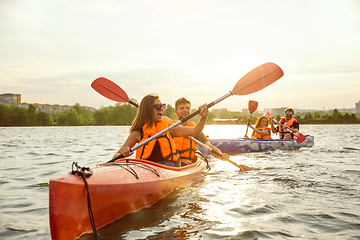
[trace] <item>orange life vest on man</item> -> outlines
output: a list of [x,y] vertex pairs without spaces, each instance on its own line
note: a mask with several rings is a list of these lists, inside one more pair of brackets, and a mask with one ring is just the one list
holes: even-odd
[[[259,134],[254,131],[253,130],[253,134],[252,135],[258,139],[262,139],[266,140],[270,139],[270,135],[264,135],[264,136]],[[269,129],[270,132],[272,130],[268,127],[259,127],[256,129],[259,129],[263,131],[266,131],[264,130]]]
[[[286,121],[280,121],[279,128],[279,133],[280,139],[283,139],[285,135],[285,134],[290,133],[292,138],[294,138],[293,132],[292,134],[289,130],[285,129],[282,129],[282,126],[285,122]],[[298,122],[297,121],[295,118],[291,118],[288,122],[286,122],[286,126],[289,128],[294,129],[293,124],[294,122]]]
[[[186,137],[174,137],[175,145],[179,152],[181,161],[184,161],[189,160],[193,162],[196,160],[195,152],[196,150],[196,143],[192,140]],[[195,123],[191,123],[193,122],[186,124],[187,127],[195,127]]]
[[[178,155],[173,137],[168,130],[167,132],[157,138],[152,140],[148,143],[143,146],[139,147],[136,151],[136,158],[141,159],[148,159],[151,155],[155,145],[157,141],[160,146],[161,153],[164,159],[174,161],[178,161]],[[163,116],[161,121],[159,121],[153,126],[147,128],[147,123],[143,127],[143,136],[139,143],[140,143],[146,140],[161,131],[168,127],[172,120],[165,116]]]

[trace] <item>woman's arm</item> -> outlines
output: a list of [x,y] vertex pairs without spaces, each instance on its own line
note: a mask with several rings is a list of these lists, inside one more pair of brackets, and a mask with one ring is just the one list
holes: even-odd
[[130,150],[133,146],[141,140],[141,133],[138,131],[135,131],[131,132],[125,142],[122,146],[115,154],[113,157],[114,158],[121,154],[125,157],[129,156],[133,154]]

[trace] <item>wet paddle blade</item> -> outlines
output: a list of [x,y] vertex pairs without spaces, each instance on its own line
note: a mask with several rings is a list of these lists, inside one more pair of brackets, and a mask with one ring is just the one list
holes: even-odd
[[299,143],[301,143],[306,140],[306,137],[302,134],[300,132],[296,132],[295,134],[294,132],[294,139]]
[[274,82],[283,76],[284,74],[281,68],[277,65],[273,63],[269,62],[255,68],[242,77],[237,83],[231,93],[237,95],[245,95],[253,93],[258,91],[266,87]]
[[240,165],[242,164],[238,165],[237,166],[243,171],[250,171],[253,170],[249,167],[245,165]]
[[251,113],[255,112],[258,106],[258,102],[257,101],[249,100],[248,107],[248,108],[250,112]]
[[92,82],[91,87],[96,91],[105,97],[114,101],[119,102],[129,102],[129,99],[125,91],[115,83],[110,80],[103,77],[99,77]]

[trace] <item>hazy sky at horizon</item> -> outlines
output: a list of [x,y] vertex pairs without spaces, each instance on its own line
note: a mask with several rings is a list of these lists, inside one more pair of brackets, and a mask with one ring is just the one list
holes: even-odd
[[281,79],[259,92],[244,96],[233,96],[213,107],[238,111],[246,107],[249,100],[259,101],[259,109],[286,107],[313,109],[354,108],[360,97],[360,0],[314,0],[292,1],[285,0],[223,1],[206,0],[172,1],[64,0],[0,0],[0,93],[21,93],[23,102],[73,105],[77,103],[97,108],[116,104],[97,93],[90,86],[93,80],[101,76],[108,78],[123,88],[129,97],[139,101],[148,93],[155,92],[159,94],[162,101],[173,105],[176,99],[183,96],[190,99],[194,107],[206,102],[210,102],[222,96],[232,89],[240,78],[254,68],[266,62],[274,62],[282,68],[285,74]]

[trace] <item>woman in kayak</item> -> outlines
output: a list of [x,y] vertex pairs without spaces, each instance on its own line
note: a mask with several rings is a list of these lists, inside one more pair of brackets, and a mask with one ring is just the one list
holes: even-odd
[[248,126],[253,129],[252,135],[251,138],[254,139],[262,139],[264,140],[271,139],[271,129],[267,126],[269,125],[269,121],[268,117],[264,116],[260,116],[256,122],[255,127],[253,127],[249,121],[247,124]]
[[[129,131],[130,133],[127,139],[123,145],[114,156],[115,157],[121,154],[125,157],[127,157],[132,154],[131,149],[136,143],[140,143],[146,140],[152,136],[168,127],[172,123],[170,119],[163,114],[166,104],[161,103],[158,95],[153,93],[146,96],[141,100],[136,116]],[[145,159],[162,164],[170,166],[180,166],[180,160],[175,145],[173,137],[178,136],[182,137],[199,135],[204,127],[208,113],[207,105],[205,104],[199,107],[200,113],[200,119],[198,123],[195,127],[188,127],[179,125],[155,139],[140,147],[136,151],[136,158]]]

